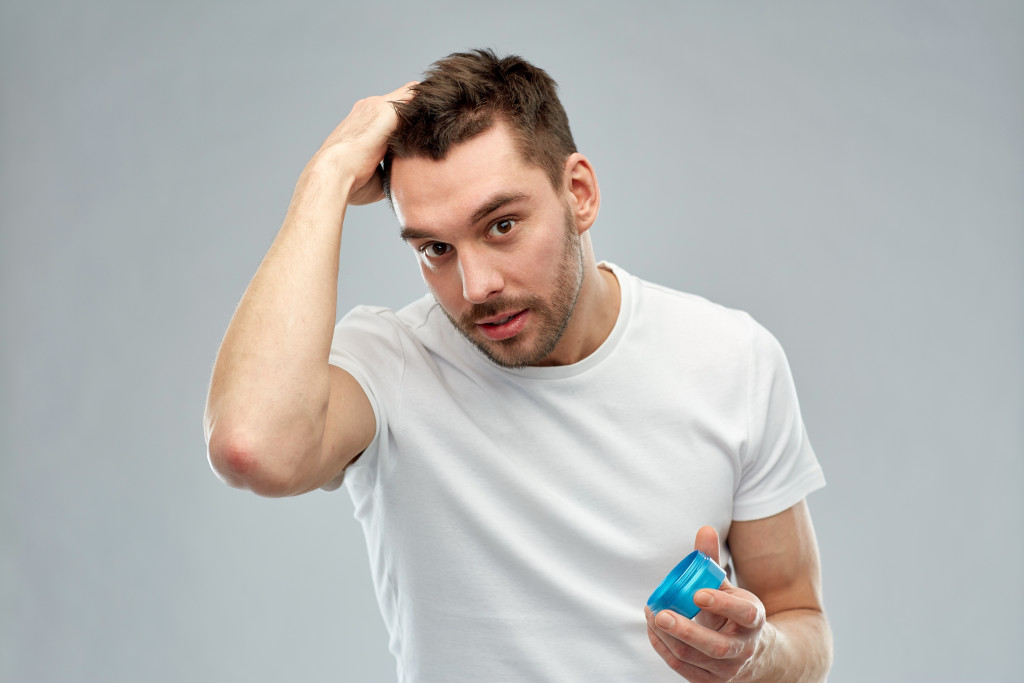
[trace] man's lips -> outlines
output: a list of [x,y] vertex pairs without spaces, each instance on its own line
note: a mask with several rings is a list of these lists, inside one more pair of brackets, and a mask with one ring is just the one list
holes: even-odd
[[477,320],[475,324],[487,324],[494,325],[503,323],[523,312],[522,310],[518,311],[514,311],[497,314],[495,315]]
[[529,313],[528,308],[516,312],[504,313],[476,321],[476,328],[489,339],[498,341],[510,338],[520,333],[525,326]]

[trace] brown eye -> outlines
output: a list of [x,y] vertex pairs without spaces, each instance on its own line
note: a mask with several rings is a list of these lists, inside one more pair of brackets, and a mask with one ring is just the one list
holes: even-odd
[[504,235],[509,233],[515,225],[516,221],[510,219],[506,219],[497,222],[490,227],[490,233],[497,235]]
[[448,243],[432,242],[424,245],[419,249],[420,253],[429,259],[435,259],[445,255],[453,248]]

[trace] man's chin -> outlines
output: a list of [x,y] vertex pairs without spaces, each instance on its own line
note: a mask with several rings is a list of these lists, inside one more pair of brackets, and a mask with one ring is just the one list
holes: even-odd
[[484,339],[471,339],[475,346],[492,362],[501,367],[508,369],[517,369],[535,364],[542,359],[537,358],[526,349],[520,348],[523,344],[517,339],[511,339],[496,341]]
[[517,369],[552,364],[547,362],[556,348],[561,335],[557,337],[542,337],[538,340],[530,340],[519,337],[498,341],[476,339],[469,337],[470,341],[494,364],[507,369]]

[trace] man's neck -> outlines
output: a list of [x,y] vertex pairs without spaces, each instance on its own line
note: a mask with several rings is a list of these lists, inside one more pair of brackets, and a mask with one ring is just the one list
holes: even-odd
[[568,365],[581,361],[596,351],[610,334],[617,320],[621,303],[621,292],[618,280],[609,268],[597,266],[589,239],[584,239],[583,247],[584,269],[583,283],[572,318],[561,340],[555,350],[541,365]]

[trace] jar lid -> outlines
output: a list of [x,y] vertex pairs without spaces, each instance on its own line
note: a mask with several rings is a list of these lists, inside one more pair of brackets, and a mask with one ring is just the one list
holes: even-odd
[[665,578],[646,602],[654,614],[666,608],[689,618],[695,617],[700,610],[693,601],[694,594],[700,589],[718,589],[725,579],[725,572],[717,563],[704,553],[696,550],[685,557]]

